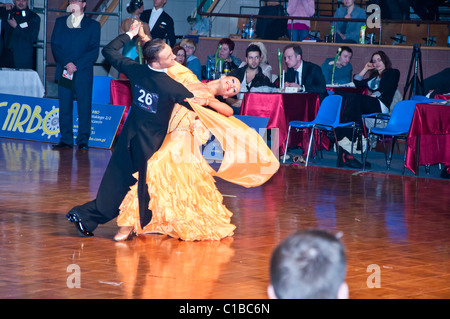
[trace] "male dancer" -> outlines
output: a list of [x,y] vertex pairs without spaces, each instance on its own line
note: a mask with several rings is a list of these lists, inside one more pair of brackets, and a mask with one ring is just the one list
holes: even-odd
[[96,199],[79,206],[72,208],[66,216],[69,220],[74,223],[78,232],[82,236],[93,236],[93,232],[98,225],[105,223],[115,218],[119,212],[119,206],[132,185],[137,182],[132,173],[139,172],[139,179],[138,192],[141,221],[141,225],[146,225],[151,219],[151,213],[148,209],[149,196],[146,181],[147,160],[159,149],[166,135],[171,114],[175,103],[179,103],[191,109],[188,103],[183,100],[193,96],[184,86],[169,77],[163,70],[174,65],[175,56],[170,47],[161,40],[157,39],[147,42],[143,48],[143,55],[149,65],[143,65],[123,56],[119,50],[131,39],[138,34],[141,25],[136,21],[127,33],[120,35],[106,46],[102,52],[106,59],[120,72],[125,74],[129,79],[131,84],[133,100],[129,115],[120,135],[100,185]]

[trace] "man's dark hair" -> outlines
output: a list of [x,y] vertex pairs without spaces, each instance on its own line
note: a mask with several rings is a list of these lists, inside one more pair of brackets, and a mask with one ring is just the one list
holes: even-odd
[[297,232],[286,238],[273,252],[270,263],[270,277],[276,296],[281,299],[336,299],[341,285],[345,281],[346,273],[346,258],[344,246],[336,236],[327,232],[319,230],[307,230]]
[[149,41],[144,44],[142,51],[143,49],[143,56],[149,65],[154,62],[158,62],[159,60],[159,54],[165,47],[166,43],[161,39],[156,38]]
[[301,45],[295,44],[290,44],[288,45],[284,48],[283,53],[284,55],[284,53],[287,49],[291,48],[293,49],[295,54],[297,55],[301,55],[302,57],[302,50],[300,46]]
[[258,46],[254,44],[250,45],[249,45],[246,50],[246,57],[248,57],[248,53],[251,52],[259,52],[260,58],[262,54],[260,47],[259,49],[259,46]]
[[343,51],[346,51],[352,54],[353,54],[353,52],[351,48],[347,46],[343,46],[339,48],[342,50],[341,51],[339,55],[341,55]]

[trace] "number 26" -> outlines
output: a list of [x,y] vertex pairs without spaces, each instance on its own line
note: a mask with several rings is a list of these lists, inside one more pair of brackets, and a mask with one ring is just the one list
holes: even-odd
[[151,94],[147,92],[147,94],[144,90],[140,89],[139,92],[140,96],[138,97],[138,101],[142,103],[143,103],[148,106],[152,105],[152,96]]

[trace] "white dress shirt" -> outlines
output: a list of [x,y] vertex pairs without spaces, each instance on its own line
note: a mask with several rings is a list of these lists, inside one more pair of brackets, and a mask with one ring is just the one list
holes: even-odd
[[299,79],[295,79],[298,80],[298,83],[301,87],[302,77],[303,62],[302,60],[300,65],[296,70],[298,78]]
[[156,22],[159,18],[163,11],[163,8],[156,9],[155,11],[154,7],[151,12],[150,18],[149,20],[149,24],[150,30],[152,30]]

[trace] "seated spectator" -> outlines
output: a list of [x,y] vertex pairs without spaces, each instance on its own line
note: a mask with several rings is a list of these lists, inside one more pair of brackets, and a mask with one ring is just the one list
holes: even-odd
[[[239,67],[242,61],[238,58],[232,55],[235,45],[234,41],[228,38],[224,38],[219,41],[218,45],[218,49],[217,58],[229,62],[230,70],[232,70]],[[208,60],[211,60],[213,63],[213,65],[216,65],[216,53],[214,54],[208,55]]]
[[[261,61],[260,66],[264,75],[266,75],[271,81],[272,79],[272,68],[273,67],[268,64],[267,55],[267,50],[265,46],[262,42],[252,42],[248,45],[256,45],[260,48],[261,52]],[[241,68],[247,64],[247,62],[243,61],[239,67]]]
[[293,87],[297,88],[299,92],[311,92],[318,93],[320,98],[322,99],[327,95],[325,79],[319,66],[311,62],[303,61],[302,56],[302,48],[297,44],[290,44],[284,48],[283,53],[284,59],[287,66],[288,67],[285,78],[285,87]]
[[172,50],[173,54],[175,54],[175,61],[176,61],[182,65],[186,66],[186,52],[184,48],[178,45],[176,45]]
[[[335,43],[358,43],[360,34],[360,28],[366,23],[362,22],[336,22],[336,34]],[[365,10],[359,7],[354,4],[354,0],[343,0],[344,7],[338,8],[335,13],[334,18],[357,19],[366,19],[367,16]]]
[[[314,0],[289,0],[287,8],[287,12],[289,16],[311,17],[315,14],[315,9]],[[287,25],[287,29],[289,37],[293,41],[302,41],[309,36],[310,24],[310,20],[288,20]]]
[[[392,64],[388,56],[382,51],[378,51],[372,54],[370,62],[367,62],[363,69],[357,74],[353,78],[356,87],[368,88],[369,95],[346,92],[340,92],[334,93],[343,96],[343,99],[340,118],[341,122],[355,122],[362,126],[362,120],[361,118],[363,114],[380,113],[389,113],[391,104],[398,85],[400,74],[399,70],[392,68]],[[347,154],[350,150],[352,142],[352,129],[337,129],[336,134],[339,142],[338,159],[337,167],[346,166],[357,168],[362,168],[362,164]],[[368,76],[364,79],[367,74]]]
[[[246,64],[242,67],[232,70],[229,74],[229,76],[233,76],[237,78],[241,83],[241,88],[240,93],[249,92],[254,88],[258,87],[267,86],[271,87],[272,85],[271,81],[268,77],[264,75],[260,66],[261,62],[261,51],[258,45],[249,45],[246,50]],[[242,102],[242,98],[230,97],[226,101],[229,105],[233,107],[235,114],[239,114],[240,109]]]
[[196,75],[199,80],[201,80],[201,64],[199,59],[194,55],[197,48],[196,43],[191,39],[183,39],[180,43],[180,44],[184,49],[186,53],[186,66]]
[[349,295],[348,286],[345,280],[347,263],[345,249],[341,241],[334,235],[324,231],[318,230],[307,230],[296,232],[288,237],[279,245],[275,249],[272,254],[270,262],[270,283],[268,289],[268,296],[272,299],[348,299]]
[[[352,49],[346,46],[342,46],[338,52],[338,56],[336,61],[336,65],[334,68],[335,61],[335,57],[327,58],[321,67],[323,74],[325,78],[326,84],[346,84],[352,82],[352,66],[350,62],[353,54]],[[334,77],[333,74],[333,69],[334,71]]]

